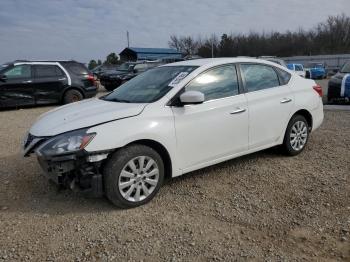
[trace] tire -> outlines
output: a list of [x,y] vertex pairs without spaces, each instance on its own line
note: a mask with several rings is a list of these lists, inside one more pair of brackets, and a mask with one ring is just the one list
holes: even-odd
[[[309,135],[309,127],[308,123],[305,118],[301,115],[296,115],[291,118],[291,119],[288,124],[285,134],[283,144],[282,146],[285,153],[290,156],[294,156],[300,154],[304,149],[305,148],[308,141]],[[292,134],[295,138],[294,140],[292,136]]]
[[[103,170],[104,182],[105,190],[107,198],[115,205],[120,208],[131,208],[143,205],[150,201],[158,192],[164,180],[164,166],[163,161],[159,154],[153,149],[147,146],[135,144],[121,149],[114,153],[110,159],[107,162]],[[142,161],[144,173],[140,168]],[[153,164],[146,169],[147,168],[148,164]]]
[[63,103],[66,104],[67,104],[79,101],[83,99],[84,98],[83,94],[79,91],[75,89],[71,89],[67,91],[66,91],[63,98]]

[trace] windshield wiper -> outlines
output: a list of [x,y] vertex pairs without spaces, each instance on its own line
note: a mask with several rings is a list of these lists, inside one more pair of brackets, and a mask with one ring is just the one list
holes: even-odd
[[131,103],[131,101],[123,99],[119,99],[116,98],[108,100],[110,101],[122,103]]

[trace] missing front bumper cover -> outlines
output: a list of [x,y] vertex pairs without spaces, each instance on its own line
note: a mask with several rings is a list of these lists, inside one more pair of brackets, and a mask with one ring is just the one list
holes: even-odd
[[[43,156],[38,155],[38,160],[40,165],[48,178],[57,184],[65,188],[69,188],[75,191],[79,191],[88,195],[88,196],[99,197],[103,195],[103,179],[101,173],[100,174],[101,160],[98,163],[97,161],[91,162],[88,161],[88,156],[84,154],[78,156],[73,154],[69,155],[46,158]],[[106,158],[108,154],[105,152],[106,157],[99,157],[102,159]],[[100,159],[99,158],[94,158],[94,160]]]

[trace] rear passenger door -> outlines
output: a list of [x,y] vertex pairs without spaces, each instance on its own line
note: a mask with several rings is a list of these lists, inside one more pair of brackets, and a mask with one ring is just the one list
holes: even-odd
[[249,110],[249,149],[257,149],[276,144],[284,135],[285,129],[289,120],[294,102],[294,98],[288,83],[291,76],[289,73],[279,68],[263,64],[256,64],[244,63],[240,65],[240,70],[246,93]]
[[60,102],[64,88],[68,84],[68,80],[65,74],[61,69],[61,68],[56,65],[34,65],[34,75],[35,87],[34,92],[37,105],[38,104],[55,103]]

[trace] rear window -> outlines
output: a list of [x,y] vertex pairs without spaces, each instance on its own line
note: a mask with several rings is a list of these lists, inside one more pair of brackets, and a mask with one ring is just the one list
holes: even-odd
[[303,67],[300,65],[295,65],[295,71],[303,71]]
[[62,63],[64,66],[66,68],[71,72],[78,75],[84,75],[89,74],[89,70],[82,64],[78,63]]
[[35,73],[35,77],[39,78],[52,77],[59,77],[64,75],[63,71],[57,66],[53,65],[38,65],[34,67]]
[[278,73],[280,81],[281,86],[282,85],[284,85],[288,84],[289,81],[291,77],[291,74],[287,72],[286,71],[279,68],[275,68]]

